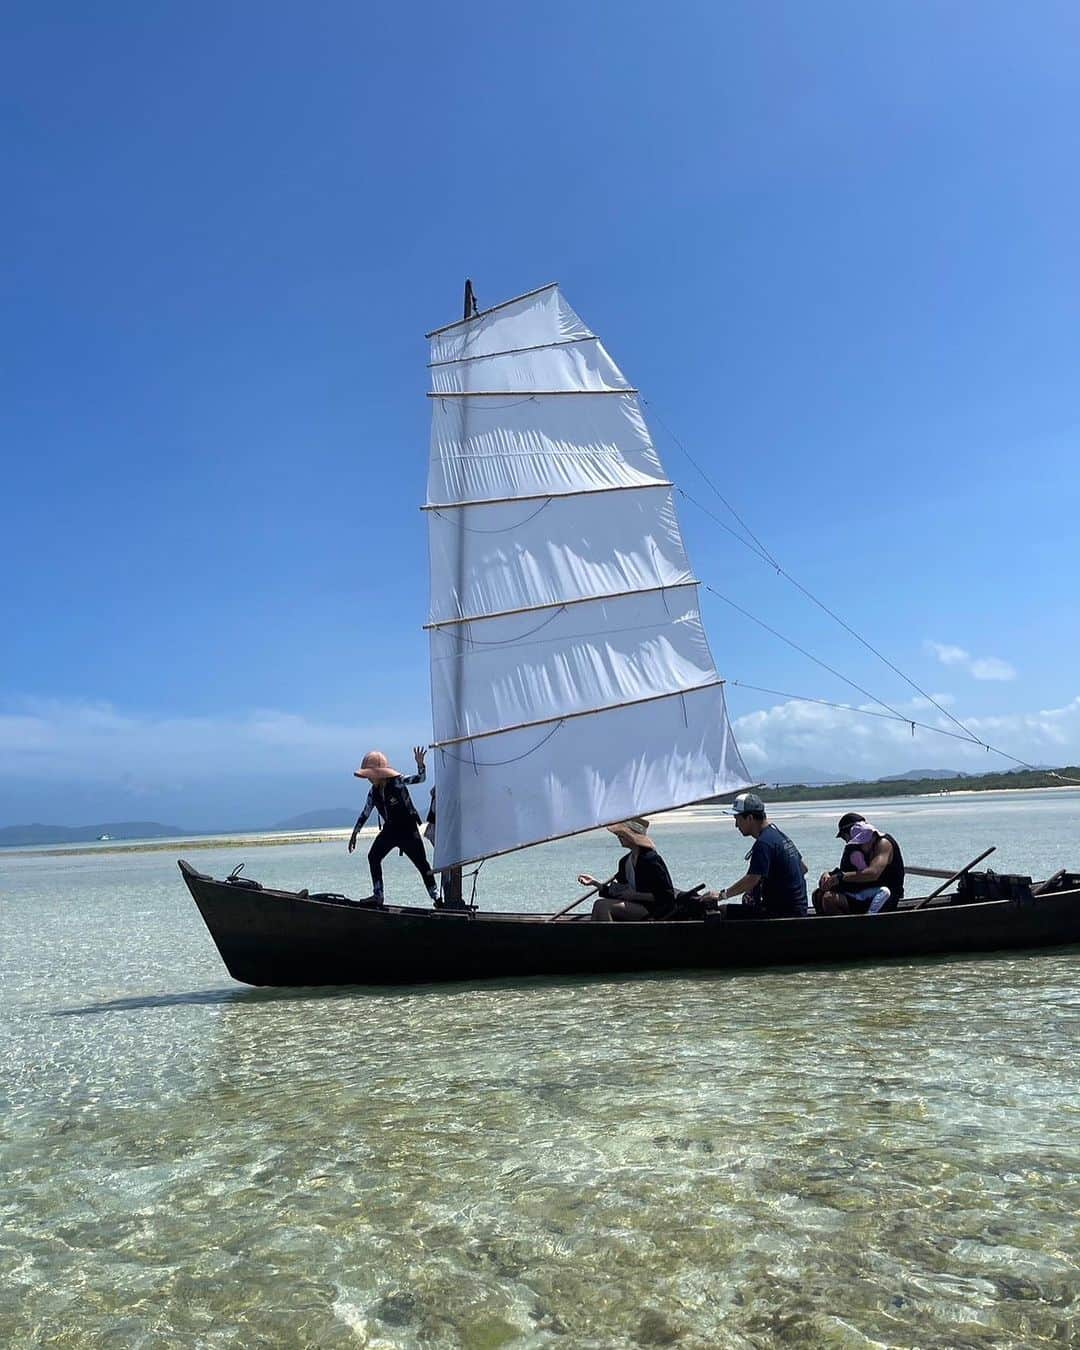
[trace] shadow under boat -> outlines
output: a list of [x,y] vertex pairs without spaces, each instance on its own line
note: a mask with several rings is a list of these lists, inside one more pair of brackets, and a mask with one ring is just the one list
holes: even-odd
[[180,871],[230,974],[240,982],[257,986],[404,985],[533,976],[572,976],[671,971],[746,969],[1058,947],[1080,942],[1080,883],[1071,873],[1054,888],[1020,887],[1007,899],[972,900],[963,895],[943,896],[926,908],[913,900],[894,912],[868,916],[839,916],[737,921],[719,912],[690,920],[597,924],[536,914],[440,910],[405,907],[364,908],[342,896],[316,896],[211,878],[180,859]]

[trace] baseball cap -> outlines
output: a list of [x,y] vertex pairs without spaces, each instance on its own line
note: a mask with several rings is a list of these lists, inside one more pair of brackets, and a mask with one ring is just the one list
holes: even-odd
[[841,817],[838,824],[837,838],[843,838],[843,831],[860,822],[865,822],[865,816],[856,812],[848,812]]
[[755,812],[764,813],[766,808],[764,802],[755,792],[745,792],[737,795],[730,807],[726,808],[726,812],[733,815],[738,815]]

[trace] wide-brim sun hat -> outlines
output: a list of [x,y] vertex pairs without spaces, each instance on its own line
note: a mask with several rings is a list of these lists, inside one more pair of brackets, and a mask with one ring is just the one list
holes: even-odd
[[366,779],[374,784],[387,781],[400,776],[399,771],[391,767],[385,754],[380,751],[374,750],[366,753],[362,760],[360,767],[354,771],[354,776]]
[[647,818],[641,817],[632,817],[612,824],[605,827],[608,831],[622,838],[630,840],[635,847],[650,848],[654,846],[648,834],[649,822]]

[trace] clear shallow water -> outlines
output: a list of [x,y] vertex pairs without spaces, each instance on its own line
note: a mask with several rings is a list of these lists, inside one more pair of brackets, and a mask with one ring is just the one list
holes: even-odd
[[[243,1346],[1063,1346],[1080,1340],[1080,1106],[1076,953],[709,976],[506,982],[473,989],[251,991],[230,982],[167,853],[73,857],[0,857],[0,1167],[0,1342],[6,1345]],[[995,841],[998,868],[1043,874],[1080,862],[1080,795],[1059,793],[873,804],[872,819],[899,834],[911,862],[958,866]],[[552,907],[574,896],[578,869],[605,875],[618,850],[600,835],[489,863],[481,876],[484,907]],[[740,875],[746,845],[728,822],[657,826],[656,836],[680,882],[722,884]],[[266,882],[363,893],[357,863],[337,844],[252,849],[247,868]],[[836,806],[776,809],[815,873],[834,862]],[[386,868],[392,898],[420,900],[419,884],[396,856]],[[197,852],[198,867],[221,874],[245,853]]]

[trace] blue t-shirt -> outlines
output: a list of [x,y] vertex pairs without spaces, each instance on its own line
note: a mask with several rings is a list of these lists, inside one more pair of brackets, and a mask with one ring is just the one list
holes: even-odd
[[789,917],[807,914],[807,893],[801,856],[792,841],[774,825],[769,823],[754,844],[749,857],[748,872],[761,878],[754,894],[767,915],[774,917]]

